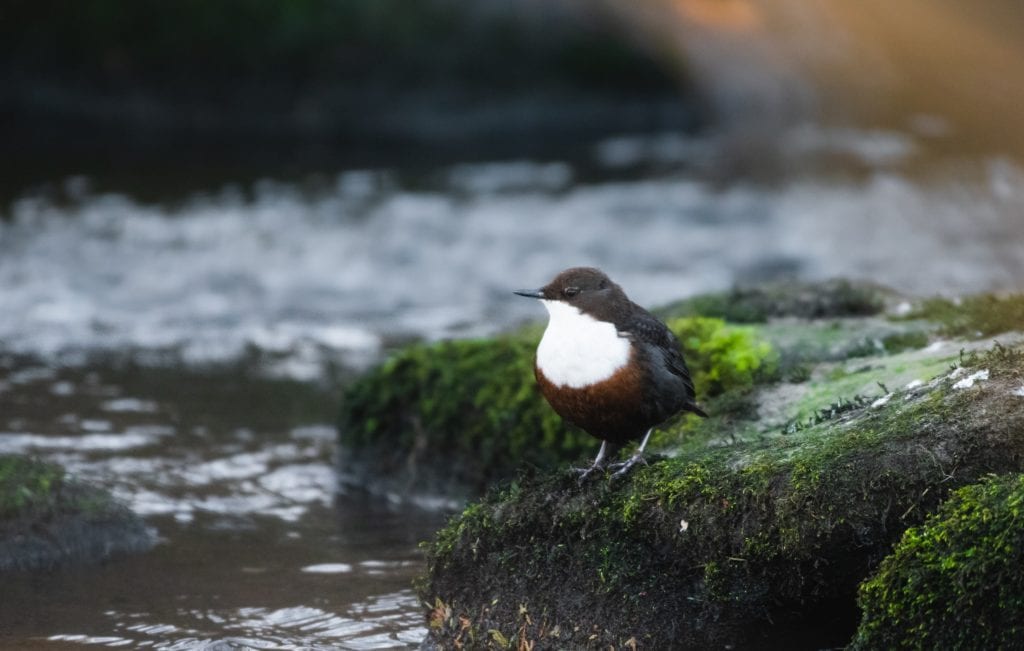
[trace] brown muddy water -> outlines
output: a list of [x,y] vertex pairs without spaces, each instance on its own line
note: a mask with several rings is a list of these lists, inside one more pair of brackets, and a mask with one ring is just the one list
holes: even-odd
[[159,538],[149,553],[112,561],[102,566],[5,576],[0,594],[0,649],[156,648],[161,649],[395,649],[417,645],[426,631],[410,583],[422,566],[417,543],[429,537],[445,517],[441,513],[357,496],[335,496],[333,411],[338,395],[324,385],[260,379],[241,367],[196,370],[139,368],[135,365],[93,361],[84,368],[59,367],[7,356],[0,358],[0,452],[28,452],[61,463],[75,475],[107,487],[141,514]]

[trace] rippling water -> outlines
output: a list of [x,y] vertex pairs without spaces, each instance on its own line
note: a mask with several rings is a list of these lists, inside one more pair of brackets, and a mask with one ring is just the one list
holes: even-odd
[[330,418],[338,396],[323,389],[292,382],[251,377],[237,370],[146,368],[92,361],[86,368],[68,367],[0,355],[0,402],[0,453],[30,453],[61,463],[70,473],[111,489],[155,529],[160,543],[150,552],[104,565],[32,575],[5,576],[0,598],[0,649],[109,647],[176,649],[395,649],[417,644],[425,633],[419,605],[409,585],[422,566],[417,543],[428,538],[444,519],[441,513],[348,496],[335,497],[334,427],[315,421]]
[[1024,275],[1024,173],[1010,160],[955,161],[921,167],[928,142],[911,134],[796,129],[776,152],[778,168],[800,172],[770,183],[722,182],[702,169],[719,153],[707,142],[673,136],[613,139],[596,147],[588,160],[555,162],[516,161],[454,166],[415,176],[396,170],[349,171],[303,183],[261,181],[149,204],[118,193],[92,193],[87,179],[70,179],[62,191],[26,196],[12,203],[0,228],[0,339],[8,350],[49,357],[97,348],[161,353],[190,362],[221,361],[259,350],[267,373],[307,379],[319,376],[327,362],[366,363],[387,340],[412,336],[440,337],[488,332],[536,314],[535,306],[510,297],[510,288],[538,285],[563,267],[586,263],[603,267],[641,303],[652,304],[761,279],[848,276],[871,279],[917,293],[948,293],[1020,286]]
[[0,235],[0,452],[28,452],[59,462],[74,474],[106,486],[146,518],[162,542],[148,554],[96,567],[6,579],[0,595],[0,647],[54,649],[96,647],[183,649],[407,648],[425,633],[410,582],[422,566],[416,543],[431,536],[444,517],[436,512],[334,495],[333,426],[341,376],[378,359],[387,347],[410,337],[436,338],[487,333],[539,315],[534,304],[511,296],[510,289],[541,284],[562,267],[580,264],[603,266],[640,303],[653,304],[756,280],[847,276],[877,281],[916,293],[950,293],[1024,287],[1024,171],[1010,159],[935,160],[923,134],[804,129],[786,134],[771,154],[778,176],[757,181],[722,173],[728,162],[723,143],[671,135],[608,139],[582,158],[562,161],[505,161],[456,165],[412,173],[404,169],[350,170],[293,182],[266,180],[144,201],[125,191],[95,190],[92,179],[76,177],[8,204]]

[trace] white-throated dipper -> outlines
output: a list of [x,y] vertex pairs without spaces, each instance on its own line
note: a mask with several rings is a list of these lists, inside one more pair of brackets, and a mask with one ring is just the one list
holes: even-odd
[[543,395],[561,417],[602,441],[602,445],[591,467],[583,471],[581,480],[599,468],[630,441],[641,440],[638,450],[628,461],[614,465],[620,469],[612,476],[621,476],[643,458],[643,451],[654,427],[681,412],[692,412],[704,417],[708,415],[695,403],[695,390],[677,339],[667,326],[646,310],[629,299],[621,288],[597,268],[577,267],[560,272],[550,283],[539,289],[514,291],[518,295],[540,299],[549,313],[549,321],[536,352],[535,375]]

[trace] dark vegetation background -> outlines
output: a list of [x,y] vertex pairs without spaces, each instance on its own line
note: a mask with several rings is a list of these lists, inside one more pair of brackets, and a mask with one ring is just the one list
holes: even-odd
[[334,145],[376,145],[416,142],[452,147],[472,142],[524,146],[524,134],[533,144],[569,139],[614,128],[679,127],[696,120],[678,99],[681,74],[656,64],[649,53],[634,45],[594,3],[486,1],[468,4],[447,0],[297,0],[286,2],[244,0],[161,2],[157,0],[84,2],[13,0],[0,7],[1,137],[20,151],[103,152],[195,148],[274,149]]

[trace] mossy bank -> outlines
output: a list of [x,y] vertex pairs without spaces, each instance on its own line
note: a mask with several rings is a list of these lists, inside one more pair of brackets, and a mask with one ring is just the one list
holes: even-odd
[[1024,640],[1024,525],[1024,474],[1010,474],[960,489],[922,526],[906,530],[893,554],[883,562],[877,574],[860,586],[860,601],[864,615],[853,644],[854,649],[908,648],[919,649],[1017,649]]
[[[535,326],[493,338],[412,345],[402,349],[346,388],[339,419],[342,484],[388,493],[397,498],[426,495],[463,497],[480,494],[488,485],[527,469],[546,471],[571,463],[586,463],[597,450],[594,439],[564,425],[540,396],[533,373],[533,356],[543,328]],[[777,425],[777,419],[805,418],[841,397],[853,396],[863,383],[874,389],[877,376],[860,372],[866,355],[924,347],[934,323],[910,320],[897,323],[873,316],[895,301],[892,293],[877,287],[836,281],[813,285],[770,286],[697,297],[657,311],[679,337],[702,402],[713,416],[707,423],[693,417],[668,424],[653,439],[654,448],[702,447],[711,439],[727,440],[760,435],[760,430]],[[765,417],[758,418],[754,389],[769,386],[789,388],[774,404],[761,404]],[[918,370],[919,360],[896,357],[883,361],[911,373]],[[844,375],[841,394],[831,393],[838,375]],[[827,369],[812,366],[823,360],[837,362]],[[798,403],[791,394],[808,394]],[[948,359],[955,349],[939,358]],[[856,358],[847,368],[841,364]]]
[[[512,477],[520,469],[549,470],[594,455],[595,441],[583,432],[567,427],[541,398],[534,379],[533,356],[541,331],[531,329],[487,340],[455,341],[407,347],[355,382],[345,393],[339,427],[341,476],[344,484],[400,496],[423,495],[462,497],[481,493],[491,482]],[[706,388],[705,397],[745,391],[758,379],[776,372],[776,351],[749,328],[729,325],[717,318],[685,317],[668,320],[683,344],[697,385]],[[689,421],[681,421],[677,428],[690,428]]]
[[740,647],[819,648],[846,644],[857,625],[856,590],[908,527],[919,525],[950,491],[994,473],[1024,472],[1024,399],[1017,395],[1024,358],[1016,349],[1002,349],[970,359],[971,367],[947,373],[928,383],[887,393],[885,398],[817,419],[778,437],[686,452],[639,469],[621,484],[601,480],[581,487],[565,472],[517,482],[493,491],[453,520],[428,547],[429,569],[419,591],[428,608],[433,639],[447,646],[506,648],[511,644],[536,644],[534,648],[705,648]]
[[154,543],[153,535],[131,511],[113,499],[109,493],[69,477],[60,466],[23,456],[0,454],[0,573],[5,572],[47,569],[69,564],[99,562],[121,554],[148,550]]
[[492,487],[426,545],[429,568],[418,587],[431,632],[427,642],[449,648],[819,648],[849,644],[861,616],[857,606],[858,585],[872,574],[907,529],[923,524],[950,492],[992,475],[1024,471],[1024,359],[1016,315],[1024,298],[984,296],[959,301],[909,301],[880,288],[838,282],[819,285],[762,288],[694,298],[659,311],[682,341],[709,419],[687,418],[662,427],[648,449],[661,455],[617,483],[602,477],[581,487],[567,467],[591,457],[598,443],[561,425],[537,394],[531,368],[538,328],[487,340],[420,345],[406,349],[358,382],[347,395],[342,417],[343,468],[356,486],[383,481],[397,495],[416,493],[431,473],[467,495]]

